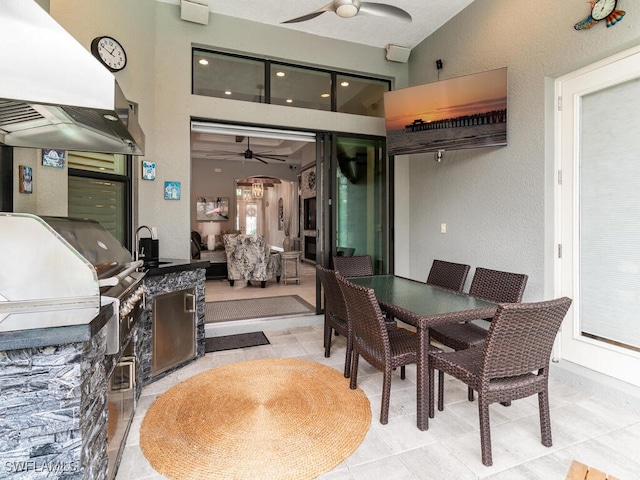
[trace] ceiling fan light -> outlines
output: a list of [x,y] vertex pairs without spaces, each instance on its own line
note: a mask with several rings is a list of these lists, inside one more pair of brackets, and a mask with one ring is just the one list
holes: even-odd
[[345,5],[340,5],[335,9],[336,14],[342,18],[351,18],[358,14],[358,9],[355,5],[351,4],[343,4]]

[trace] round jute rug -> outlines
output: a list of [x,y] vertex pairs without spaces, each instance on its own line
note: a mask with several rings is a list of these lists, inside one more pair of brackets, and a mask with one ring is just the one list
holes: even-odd
[[351,390],[341,372],[317,363],[295,359],[265,359],[232,364],[199,374],[175,386],[156,399],[144,417],[140,432],[140,447],[153,468],[162,474],[175,480],[198,479],[250,480],[257,479],[311,479],[329,471],[354,452],[364,439],[371,422],[370,403],[361,389]]

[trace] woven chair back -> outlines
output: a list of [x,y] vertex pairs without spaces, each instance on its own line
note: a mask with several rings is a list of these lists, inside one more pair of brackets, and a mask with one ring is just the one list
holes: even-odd
[[503,304],[499,306],[496,314],[493,318],[484,347],[484,356],[482,369],[483,375],[487,380],[494,378],[514,377],[547,368],[549,364],[552,347],[557,333],[572,301],[566,297],[553,300],[531,303]]
[[316,268],[322,284],[324,288],[325,300],[325,308],[332,316],[336,317],[344,322],[347,322],[347,311],[342,292],[336,279],[335,272],[317,264]]
[[469,292],[470,295],[492,301],[496,303],[516,303],[521,302],[528,278],[527,275],[489,269],[478,267],[475,272]]
[[437,286],[458,292],[462,292],[470,269],[470,265],[449,262],[435,259],[437,260],[434,260],[427,279],[427,284]]
[[374,275],[373,265],[372,260],[370,255],[362,255],[358,256],[350,256],[346,257],[342,256],[334,256],[333,259],[334,270],[338,273],[345,277],[370,276]]
[[389,337],[385,320],[373,290],[350,282],[340,274],[335,275],[342,291],[354,338],[354,343],[362,355],[367,359],[367,353],[381,360],[388,360],[391,355]]

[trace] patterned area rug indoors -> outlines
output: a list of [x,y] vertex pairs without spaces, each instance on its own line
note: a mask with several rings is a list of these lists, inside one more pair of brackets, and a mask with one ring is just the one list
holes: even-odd
[[297,295],[284,296],[238,300],[207,302],[205,310],[205,323],[210,323],[230,321],[234,320],[253,319],[305,314],[315,314],[315,310],[313,306]]

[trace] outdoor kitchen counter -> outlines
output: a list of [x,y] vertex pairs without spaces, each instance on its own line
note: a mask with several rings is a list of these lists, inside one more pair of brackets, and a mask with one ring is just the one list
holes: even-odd
[[105,325],[107,320],[114,315],[113,304],[109,304],[103,306],[100,310],[99,314],[87,323],[73,325],[1,332],[0,335],[0,351],[5,351],[29,348],[35,348],[68,344],[80,342],[86,342],[92,339]]
[[175,259],[162,258],[157,262],[150,262],[143,267],[147,277],[158,275],[163,275],[176,272],[192,270],[195,270],[199,268],[205,269],[209,266],[210,262],[201,260]]
[[[210,262],[201,260],[179,259],[169,259],[161,258],[157,263],[146,267],[146,274],[144,280],[146,301],[139,322],[140,335],[136,336],[137,368],[137,389],[161,378],[173,371],[205,355],[205,271]],[[180,363],[163,372],[158,372],[154,367],[154,348],[155,334],[154,321],[162,321],[154,313],[162,314],[165,310],[153,311],[157,302],[179,292],[185,292],[195,296],[195,309],[193,313],[195,322],[195,342],[193,358]],[[136,396],[141,395],[138,390]]]

